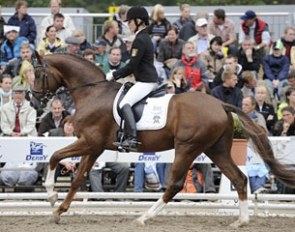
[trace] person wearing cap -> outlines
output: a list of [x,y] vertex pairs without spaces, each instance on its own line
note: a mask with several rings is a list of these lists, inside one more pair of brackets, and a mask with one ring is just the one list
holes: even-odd
[[138,143],[137,137],[136,124],[133,112],[131,107],[158,87],[158,79],[157,72],[154,66],[153,59],[154,61],[154,51],[152,42],[146,28],[149,24],[149,17],[148,13],[144,7],[137,6],[129,8],[127,15],[128,25],[131,31],[136,34],[136,36],[131,49],[131,58],[128,64],[124,67],[116,71],[107,73],[106,78],[109,81],[123,78],[133,73],[136,81],[135,83],[126,94],[119,105],[119,108],[122,114],[122,118],[124,121],[124,127],[125,139],[122,144],[116,143],[113,145],[122,146],[128,150],[136,151]]
[[96,40],[94,44],[92,46],[95,53],[95,60],[96,64],[102,67],[104,63],[106,63],[108,59],[108,53],[106,51],[106,42],[102,39],[98,40]]
[[72,36],[65,38],[65,44],[66,42],[67,46],[60,48],[56,50],[56,53],[70,53],[75,54],[82,55],[82,53],[80,49],[80,45],[81,43],[79,39],[73,36]]
[[[45,33],[47,27],[54,24],[54,16],[57,14],[61,14],[61,10],[62,2],[61,0],[50,0],[49,3],[50,11],[50,15],[49,15],[42,19],[41,23],[40,24],[40,30],[38,34],[39,35],[43,36]],[[75,30],[75,26],[72,19],[69,15],[62,15],[63,17],[62,21],[63,21],[62,25],[65,29],[65,30],[69,32],[64,38],[71,35],[71,33]],[[37,39],[40,40],[41,38]]]
[[25,37],[21,36],[19,36],[20,27],[19,26],[5,25],[4,28],[4,32],[6,39],[1,46],[0,55],[1,60],[0,65],[6,66],[8,62],[10,62],[16,58],[20,57],[20,48],[23,42],[24,43],[28,43],[28,41]]
[[208,22],[206,18],[201,18],[197,19],[195,27],[197,32],[197,34],[196,35],[191,37],[188,41],[192,42],[193,43],[196,50],[194,51],[198,54],[200,54],[205,51],[210,47],[210,42],[214,37],[214,35],[208,33]]
[[278,95],[279,101],[282,96],[283,85],[284,86],[288,84],[287,80],[290,66],[289,60],[286,55],[282,55],[283,46],[281,42],[277,41],[273,43],[273,53],[268,55],[264,57],[262,65],[263,65],[263,68],[264,74],[263,78],[271,94],[275,95],[276,94]]
[[251,10],[247,10],[244,15],[240,17],[243,21],[241,24],[239,31],[239,44],[241,44],[244,39],[245,36],[250,36],[255,42],[255,49],[260,51],[262,57],[266,54],[268,54],[268,50],[271,43],[271,37],[268,24],[264,21],[260,19],[257,17],[255,12]]

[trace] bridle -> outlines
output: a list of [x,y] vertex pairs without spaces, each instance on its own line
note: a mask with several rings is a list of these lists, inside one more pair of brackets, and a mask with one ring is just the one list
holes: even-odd
[[50,75],[54,80],[57,86],[62,86],[62,81],[58,78],[55,76],[50,67],[45,62],[43,58],[42,64],[37,65],[35,68],[35,74],[38,72],[36,71],[41,69],[41,73],[39,78],[42,78],[42,85],[41,90],[37,90],[33,88],[31,91],[33,95],[35,94],[39,94],[43,97],[40,98],[40,100],[42,108],[46,106],[47,102],[53,97],[64,93],[70,93],[80,88],[94,86],[100,83],[107,82],[107,80],[105,79],[93,82],[87,83],[72,87],[73,88],[66,88],[62,90],[57,93],[50,90],[49,85],[48,70],[51,75]]

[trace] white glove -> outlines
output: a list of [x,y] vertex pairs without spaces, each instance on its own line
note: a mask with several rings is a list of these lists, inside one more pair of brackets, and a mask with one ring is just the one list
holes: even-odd
[[113,72],[116,70],[110,70],[106,75],[106,80],[108,81],[112,81],[114,79],[113,74]]

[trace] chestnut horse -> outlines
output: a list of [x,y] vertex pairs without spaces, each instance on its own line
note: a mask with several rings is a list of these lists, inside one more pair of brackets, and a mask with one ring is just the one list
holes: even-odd
[[[269,140],[264,131],[236,107],[226,104],[206,94],[194,92],[190,92],[173,96],[169,104],[167,124],[163,129],[151,131],[142,131],[138,132],[138,138],[141,143],[138,148],[138,152],[153,152],[175,149],[175,156],[168,186],[162,197],[146,212],[135,221],[143,226],[145,221],[157,215],[162,208],[182,189],[187,172],[192,162],[203,152],[219,167],[220,171],[228,177],[238,192],[240,212],[239,219],[230,225],[237,227],[247,224],[249,220],[247,197],[247,178],[234,163],[230,154],[233,135],[233,125],[232,112],[237,114],[245,131],[252,140],[258,152],[275,176],[291,186],[295,186],[295,173],[289,170],[275,159]],[[65,86],[73,98],[76,110],[74,122],[75,132],[78,138],[74,143],[55,152],[50,159],[50,165],[45,184],[48,194],[48,198],[52,205],[57,201],[57,193],[53,191],[54,183],[54,172],[59,161],[65,158],[82,156],[77,174],[65,199],[59,207],[52,213],[56,223],[60,222],[60,215],[68,210],[76,192],[87,176],[96,159],[100,156],[105,149],[116,150],[116,147],[112,144],[116,139],[118,127],[112,115],[113,103],[121,84],[106,81],[104,73],[93,64],[86,60],[77,56],[68,54],[56,54],[44,56],[42,66],[36,68],[36,75],[33,92],[34,96],[40,99],[46,95],[52,95],[61,86]]]

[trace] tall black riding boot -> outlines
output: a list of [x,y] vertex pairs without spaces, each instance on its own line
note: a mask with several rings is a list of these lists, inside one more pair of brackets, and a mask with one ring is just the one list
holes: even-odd
[[129,104],[125,104],[121,110],[123,119],[124,119],[124,125],[125,139],[122,144],[123,147],[129,150],[133,151],[137,151],[137,146],[138,142],[137,139],[136,124],[133,112],[131,107]]

